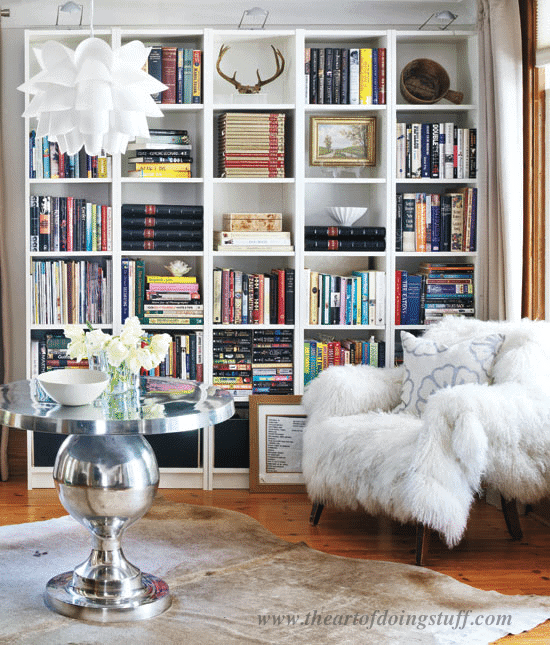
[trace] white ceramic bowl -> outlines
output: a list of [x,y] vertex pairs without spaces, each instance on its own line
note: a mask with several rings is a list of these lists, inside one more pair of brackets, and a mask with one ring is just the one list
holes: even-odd
[[69,406],[79,406],[91,403],[105,390],[109,380],[109,375],[98,370],[76,369],[60,369],[42,373],[37,377],[41,385],[48,395],[59,404]]
[[367,212],[368,208],[364,207],[328,207],[327,209],[331,217],[342,226],[350,226]]

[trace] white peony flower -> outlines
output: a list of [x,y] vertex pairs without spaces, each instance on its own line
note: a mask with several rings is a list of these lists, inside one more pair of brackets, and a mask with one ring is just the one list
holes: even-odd
[[163,361],[169,349],[171,341],[170,335],[166,334],[157,334],[152,337],[149,347],[150,351],[153,355],[154,359],[156,362],[155,366],[159,364]]
[[72,340],[84,340],[85,335],[85,331],[81,326],[72,324],[64,326],[64,335],[68,338]]
[[135,316],[127,318],[123,326],[120,336],[120,341],[128,347],[133,347],[141,344],[141,340],[143,335],[143,331],[138,317]]
[[101,329],[96,329],[91,331],[86,334],[86,343],[89,353],[96,356],[98,352],[104,349],[105,345],[111,340],[111,336],[109,334],[105,334]]
[[105,349],[107,356],[108,361],[112,366],[117,367],[121,365],[125,361],[128,356],[130,349],[117,338],[117,337],[113,337],[106,346]]

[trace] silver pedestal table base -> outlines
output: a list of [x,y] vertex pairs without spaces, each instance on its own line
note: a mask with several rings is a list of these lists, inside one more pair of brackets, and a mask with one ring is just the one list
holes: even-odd
[[70,571],[55,576],[47,584],[44,601],[50,609],[69,617],[98,622],[112,622],[152,618],[165,611],[172,604],[168,586],[162,579],[141,571],[124,556],[121,546],[123,532],[145,514],[152,505],[159,483],[159,470],[153,450],[143,435],[196,430],[223,422],[234,414],[233,397],[229,392],[199,383],[168,378],[141,377],[139,389],[126,394],[100,398],[94,404],[72,408],[59,405],[43,397],[34,380],[17,382],[0,386],[0,424],[19,429],[68,435],[57,453],[53,474],[60,501],[72,517],[89,530],[92,538],[92,550],[88,559]]

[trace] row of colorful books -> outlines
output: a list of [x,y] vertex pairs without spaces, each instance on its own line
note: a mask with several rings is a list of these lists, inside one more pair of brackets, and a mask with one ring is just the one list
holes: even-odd
[[[166,357],[157,367],[150,370],[141,369],[141,374],[149,376],[172,377],[176,378],[189,379],[201,382],[204,380],[204,332],[201,330],[192,330],[181,333],[171,333],[171,339]],[[152,335],[147,334],[145,340]]]
[[294,268],[283,268],[273,269],[268,273],[247,273],[241,270],[226,267],[213,269],[213,323],[218,324],[278,324],[294,325],[295,272]]
[[228,112],[221,114],[218,118],[218,177],[285,177],[285,114],[276,112]]
[[397,123],[396,129],[397,143],[396,149],[397,159],[397,179],[418,179],[425,178],[438,179],[475,179],[477,175],[477,128],[461,128],[452,122],[430,123],[412,123]]
[[380,326],[385,324],[385,285],[386,275],[384,271],[372,270],[358,270],[347,276],[329,274],[306,268],[304,277],[309,285],[309,325],[373,325]]
[[45,195],[30,195],[30,251],[57,251],[61,252],[82,251],[112,251],[112,207],[104,204],[95,204],[84,199],[71,196],[64,197]]
[[121,246],[123,250],[146,250],[148,243],[152,243],[157,249],[162,248],[185,250],[202,250],[203,242],[203,205],[159,205],[137,204],[123,204],[121,210]]
[[74,155],[69,155],[65,153],[60,153],[57,142],[50,142],[48,136],[37,137],[34,128],[29,134],[29,179],[53,179],[84,178],[91,179],[100,178],[104,179],[112,177],[112,158],[105,154],[94,156],[87,155],[84,148]]
[[386,48],[322,48],[312,47],[305,49],[305,70],[306,104],[386,104]]
[[233,391],[237,394],[293,394],[293,331],[286,329],[266,329],[258,330],[214,329],[213,336],[213,384],[221,388]]
[[138,316],[143,324],[166,325],[202,325],[204,321],[204,308],[201,299],[198,281],[195,276],[177,276],[146,275],[145,260],[124,258],[121,261],[121,319],[125,320],[129,316]]
[[155,46],[151,47],[148,58],[146,71],[152,76],[166,85],[167,89],[152,95],[155,102],[165,104],[190,104],[202,102],[202,51],[194,49],[172,46]]
[[476,251],[477,227],[477,188],[463,187],[443,194],[425,193],[397,193],[396,198],[396,251],[413,252],[472,252]]
[[305,251],[385,251],[386,227],[366,226],[320,226],[306,225],[304,229]]
[[150,128],[148,137],[137,137],[127,148],[131,155],[127,160],[134,167],[128,171],[128,177],[171,178],[192,178],[192,145],[188,130],[174,129]]
[[385,367],[385,341],[376,340],[373,335],[368,341],[359,339],[330,340],[304,339],[304,385],[306,385],[324,370],[331,366],[351,364],[368,365],[379,367]]
[[418,273],[412,274],[405,270],[395,270],[395,325],[412,325],[431,324],[448,315],[459,315],[469,317],[475,316],[474,281],[474,268],[472,264],[421,263]]
[[88,322],[95,324],[112,324],[112,263],[110,259],[96,260],[31,260],[32,295],[32,324],[58,325],[63,324],[84,324]]

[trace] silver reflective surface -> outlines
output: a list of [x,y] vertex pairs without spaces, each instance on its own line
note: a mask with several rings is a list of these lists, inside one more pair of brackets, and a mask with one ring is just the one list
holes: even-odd
[[158,434],[189,431],[219,423],[231,417],[234,412],[233,398],[230,392],[200,383],[171,378],[141,377],[139,390],[132,391],[117,395],[103,395],[90,405],[74,407],[62,406],[46,398],[34,380],[14,382],[0,387],[0,424],[15,428],[47,433],[100,435],[125,434]]
[[140,389],[119,395],[103,396],[88,406],[66,407],[47,399],[35,381],[20,381],[0,387],[0,424],[20,429],[69,435],[60,448],[54,465],[54,480],[62,504],[73,517],[91,532],[92,550],[89,558],[74,569],[51,578],[46,588],[45,601],[50,608],[66,616],[99,622],[109,622],[150,618],[164,612],[171,604],[168,585],[160,578],[142,572],[125,558],[121,546],[123,532],[148,511],[158,488],[159,472],[153,449],[142,435],[189,431],[219,423],[234,415],[233,395],[220,389],[195,382],[166,378],[145,377],[140,379]]

